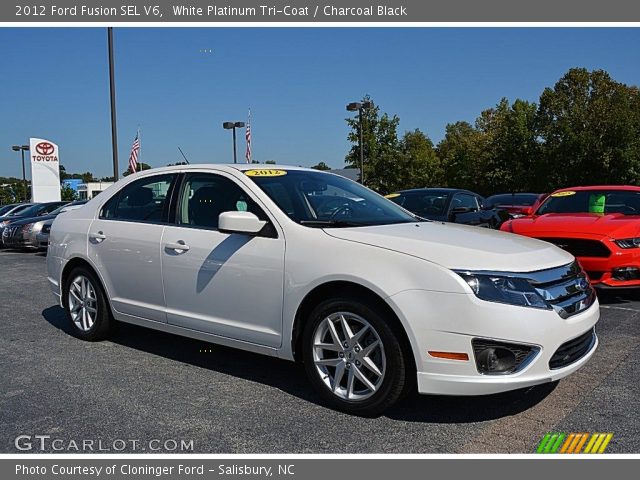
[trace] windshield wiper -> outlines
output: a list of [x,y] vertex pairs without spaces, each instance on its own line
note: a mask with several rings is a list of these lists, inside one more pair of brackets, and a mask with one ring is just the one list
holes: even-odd
[[322,228],[343,227],[348,227],[365,226],[366,224],[359,223],[342,220],[302,220],[298,223],[305,226]]

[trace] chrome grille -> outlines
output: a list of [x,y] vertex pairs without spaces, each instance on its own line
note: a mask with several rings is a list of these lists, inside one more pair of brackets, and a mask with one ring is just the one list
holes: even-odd
[[595,293],[586,275],[576,261],[570,264],[561,267],[529,273],[524,275],[541,297],[547,301],[562,318],[567,318],[589,308],[595,302]]
[[8,237],[13,237],[20,227],[18,226],[8,226],[7,228],[6,226],[3,232],[3,236]]
[[567,251],[576,257],[587,257],[606,258],[610,256],[611,252],[604,243],[597,240],[568,238],[556,238],[536,237],[538,239],[552,243],[561,248]]

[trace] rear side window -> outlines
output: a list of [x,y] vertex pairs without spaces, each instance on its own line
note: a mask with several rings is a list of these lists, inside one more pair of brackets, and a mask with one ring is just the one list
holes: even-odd
[[100,219],[119,220],[141,222],[161,223],[166,221],[170,188],[177,174],[168,174],[144,178],[134,182],[124,188],[104,205],[100,213]]

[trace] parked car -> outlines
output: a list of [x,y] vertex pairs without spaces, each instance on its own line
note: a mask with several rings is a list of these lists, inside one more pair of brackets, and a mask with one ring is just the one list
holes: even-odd
[[359,184],[338,175],[303,168],[208,164],[165,167],[129,175],[79,209],[58,216],[52,224],[47,260],[49,285],[66,314],[71,331],[82,340],[98,340],[106,337],[114,319],[172,333],[304,363],[310,382],[324,401],[338,409],[362,415],[379,415],[416,382],[420,393],[464,395],[490,394],[550,382],[571,374],[586,363],[598,345],[594,327],[599,317],[599,305],[592,289],[572,255],[548,243],[486,229],[423,220]]
[[7,204],[0,207],[0,217],[2,217],[7,214],[21,205],[20,203],[15,203],[11,204]]
[[576,256],[594,285],[601,288],[640,287],[640,186],[596,186],[564,188],[551,193],[530,217],[514,219],[503,224],[502,230],[548,241]]
[[78,208],[85,204],[86,200],[77,202],[67,203],[59,207],[50,213],[42,216],[24,218],[11,223],[3,230],[2,240],[5,247],[10,248],[33,248],[37,249],[46,248],[46,242],[43,246],[44,237],[38,237],[45,225],[51,225],[52,221],[58,214]]
[[485,199],[483,203],[483,208],[504,210],[508,212],[511,218],[516,218],[527,215],[531,213],[531,208],[536,202],[540,196],[540,194],[532,193],[509,193],[507,194],[499,194],[493,195]]
[[492,208],[482,209],[484,199],[480,195],[467,190],[448,188],[421,188],[401,191],[385,196],[389,199],[413,213],[425,219],[471,225],[496,229],[506,220],[510,218],[508,212]]
[[18,207],[9,213],[2,217],[0,217],[0,246],[6,246],[3,241],[7,236],[4,231],[13,223],[24,219],[46,215],[59,207],[68,203],[64,201],[56,201],[54,202],[50,202],[26,204],[24,207]]

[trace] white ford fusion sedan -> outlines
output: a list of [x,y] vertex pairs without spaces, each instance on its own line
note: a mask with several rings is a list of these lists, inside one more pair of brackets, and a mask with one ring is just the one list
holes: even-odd
[[555,381],[579,369],[593,354],[598,342],[594,329],[599,317],[599,305],[586,276],[571,255],[548,243],[507,233],[440,222],[424,221],[361,185],[336,175],[291,166],[256,170],[255,166],[189,165],[149,170],[124,178],[79,209],[58,216],[51,229],[47,259],[48,280],[76,335],[85,340],[103,339],[115,320],[304,363],[311,383],[323,399],[334,408],[362,415],[378,415],[412,387],[425,394],[473,395],[494,393]]

